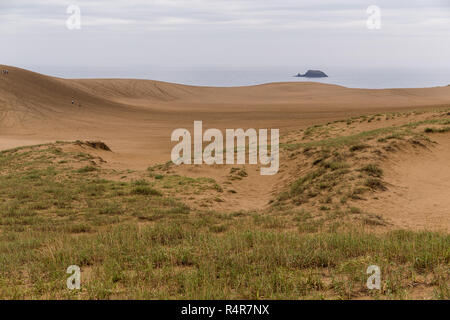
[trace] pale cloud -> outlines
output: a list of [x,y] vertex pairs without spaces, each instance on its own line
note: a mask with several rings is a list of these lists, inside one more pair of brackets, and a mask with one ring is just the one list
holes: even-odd
[[[343,1],[339,7],[335,1],[321,0],[312,1],[286,0],[136,0],[95,1],[81,0],[76,1],[56,0],[40,0],[36,1],[24,0],[11,0],[3,3],[1,16],[3,25],[9,15],[14,15],[16,25],[41,29],[47,26],[55,26],[54,19],[66,19],[65,9],[70,3],[79,5],[88,24],[92,26],[110,26],[115,28],[115,24],[127,24],[138,28],[144,25],[177,25],[182,28],[207,24],[214,28],[229,24],[236,26],[253,28],[258,25],[262,28],[268,27],[314,29],[335,28],[355,28],[360,26],[367,16],[365,9],[370,2],[349,0]],[[448,13],[435,1],[416,1],[405,2],[401,8],[395,5],[396,1],[378,1],[383,10],[383,15],[388,21],[389,25],[400,25],[409,20],[413,20],[416,25],[429,28],[449,26]],[[431,21],[428,15],[437,16]]]
[[[1,57],[5,63],[18,64],[35,63],[83,64],[87,63],[116,64],[125,61],[140,63],[146,62],[171,65],[175,63],[197,65],[221,63],[227,65],[245,64],[292,63],[299,61],[322,63],[331,59],[337,64],[403,63],[407,64],[446,63],[450,54],[450,0],[343,0],[338,2],[333,0],[78,0],[0,0],[0,36],[15,44],[2,50]],[[65,10],[70,3],[81,7],[82,27],[80,31],[70,31],[64,26],[68,15]],[[382,30],[369,31],[366,26],[367,13],[366,8],[374,3],[382,9]],[[31,58],[27,52],[40,52]],[[314,52],[313,48],[320,48],[321,52]],[[334,53],[332,57],[325,55],[330,52]]]

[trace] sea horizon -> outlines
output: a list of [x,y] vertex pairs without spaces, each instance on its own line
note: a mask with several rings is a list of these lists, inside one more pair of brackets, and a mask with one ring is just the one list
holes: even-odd
[[[450,69],[422,68],[407,68],[403,67],[387,68],[330,67],[307,67],[299,66],[261,67],[168,67],[146,66],[113,67],[103,66],[77,66],[73,67],[57,66],[29,65],[18,67],[52,76],[71,79],[86,78],[117,78],[154,80],[188,85],[201,86],[228,87],[257,85],[276,82],[315,82],[345,86],[350,88],[373,89],[408,88],[424,88],[450,85]],[[296,78],[296,74],[305,72],[310,69],[323,71],[329,76],[325,78]]]

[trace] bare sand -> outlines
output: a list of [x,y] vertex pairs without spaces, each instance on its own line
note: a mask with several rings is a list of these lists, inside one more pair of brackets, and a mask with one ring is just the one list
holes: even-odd
[[[170,152],[173,146],[170,140],[171,131],[178,128],[193,129],[193,120],[202,120],[205,128],[279,128],[282,134],[293,130],[359,115],[386,112],[441,108],[450,106],[450,86],[429,88],[403,89],[355,89],[332,85],[309,82],[295,83],[273,83],[254,86],[226,88],[222,87],[196,87],[149,80],[119,79],[64,79],[52,77],[13,67],[0,65],[1,69],[9,69],[9,74],[0,76],[0,150],[19,146],[66,140],[102,140],[114,151],[105,156],[109,166],[114,167],[141,170],[154,163],[164,163],[170,160]],[[388,212],[395,226],[414,229],[431,228],[445,224],[444,229],[448,229],[450,213],[450,184],[450,142],[447,135],[441,139],[440,146],[435,153],[414,156],[402,155],[392,159],[386,170],[389,183],[396,186],[395,192],[388,192],[378,201],[369,204],[370,209],[379,212]],[[289,179],[281,173],[276,177],[261,177],[255,167],[245,182],[236,185],[237,194],[222,206],[229,208],[259,209],[265,206],[280,185]],[[180,169],[180,173],[195,176],[209,176],[219,180],[225,177],[227,173],[203,166]]]
[[[362,114],[423,108],[433,108],[450,104],[450,86],[420,89],[386,89],[380,90],[352,89],[334,85],[315,83],[273,83],[255,86],[226,88],[214,87],[197,87],[147,80],[117,79],[83,79],[71,80],[52,77],[9,66],[0,65],[1,69],[9,69],[9,74],[0,77],[0,149],[58,140],[99,139],[105,142],[115,151],[119,161],[123,161],[129,167],[145,167],[152,163],[169,161],[171,148],[170,135],[175,128],[192,129],[194,120],[202,120],[205,128],[279,128],[281,132]],[[76,103],[71,103],[73,97]]]

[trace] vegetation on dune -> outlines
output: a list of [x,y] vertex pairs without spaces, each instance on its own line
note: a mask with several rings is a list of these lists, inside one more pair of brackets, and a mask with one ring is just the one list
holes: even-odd
[[[295,205],[300,206],[306,204],[319,207],[332,205],[336,208],[347,210],[352,204],[346,204],[348,200],[360,200],[377,192],[387,190],[388,186],[383,180],[383,171],[379,165],[389,154],[410,147],[425,147],[433,144],[426,133],[444,133],[448,129],[446,125],[450,122],[445,111],[413,112],[401,114],[395,113],[385,115],[381,114],[370,117],[365,116],[349,119],[346,123],[347,127],[354,123],[369,122],[374,117],[387,120],[399,117],[412,118],[411,120],[395,125],[385,125],[379,124],[377,128],[360,132],[355,125],[353,128],[354,134],[348,135],[348,130],[341,131],[344,121],[338,121],[324,125],[315,125],[305,130],[300,138],[311,140],[307,142],[296,142],[294,138],[286,138],[287,142],[280,145],[290,154],[289,159],[298,161],[298,167],[303,168],[297,179],[292,182],[288,190],[281,193],[273,205],[284,208],[289,201]],[[418,121],[415,116],[424,116]]]
[[[383,136],[380,140],[383,142],[392,139],[400,139],[405,136],[418,137],[424,137],[422,133],[413,130],[421,126],[433,124],[434,125],[443,125],[450,124],[450,119],[428,119],[421,121],[417,121],[397,126],[391,126],[379,128],[372,130],[360,132],[353,135],[341,136],[323,139],[318,139],[314,141],[298,143],[289,143],[281,144],[279,145],[287,150],[295,150],[300,148],[323,147],[338,147],[349,146],[350,151],[358,151],[366,148],[365,142],[378,137]],[[439,129],[427,129],[433,132],[446,132],[446,127]]]
[[[174,217],[157,224],[140,226],[132,223],[123,224],[74,238],[63,232],[37,232],[21,234],[10,232],[2,234],[1,250],[4,254],[1,293],[2,297],[20,298],[25,297],[90,298],[136,298],[140,299],[171,298],[204,299],[237,298],[254,299],[284,298],[295,299],[300,297],[319,298],[323,297],[350,298],[362,295],[405,298],[410,284],[431,273],[437,298],[448,298],[447,284],[450,240],[448,236],[431,233],[395,232],[380,236],[354,231],[313,234],[302,232],[279,232],[280,224],[250,221],[246,214],[239,216],[210,213]],[[79,265],[85,274],[80,292],[70,292],[65,287],[65,268],[72,264]],[[379,265],[383,273],[383,288],[379,293],[366,290],[365,284],[367,277],[365,270],[369,264]]]
[[[433,119],[392,128],[357,134],[351,137],[338,137],[292,145],[300,147],[290,148],[290,157],[306,159],[308,165],[273,202],[267,210],[228,212],[193,209],[183,201],[183,196],[208,193],[219,203],[225,191],[214,179],[181,177],[170,173],[171,163],[151,167],[145,172],[114,172],[94,164],[97,159],[85,152],[65,152],[63,143],[21,148],[0,152],[0,298],[141,299],[273,299],[324,298],[348,299],[360,297],[383,298],[412,298],[420,286],[431,288],[429,298],[449,299],[450,236],[446,233],[393,230],[373,233],[373,228],[386,224],[380,216],[365,211],[357,205],[358,199],[385,190],[384,173],[380,165],[380,153],[388,153],[386,142],[399,139],[411,145],[416,140],[426,144],[425,127],[445,125],[448,119]],[[66,287],[66,268],[71,265],[80,265],[82,274],[81,290],[70,291]],[[368,290],[366,269],[370,264],[381,267],[382,290]],[[232,168],[226,173],[229,181],[246,179],[248,175],[244,168]],[[311,128],[307,133],[308,139],[319,133],[328,135],[326,126]],[[343,122],[343,126],[362,121],[369,121],[369,117]]]

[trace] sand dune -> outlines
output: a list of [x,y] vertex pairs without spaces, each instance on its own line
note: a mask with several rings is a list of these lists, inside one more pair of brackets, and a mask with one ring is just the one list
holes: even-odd
[[[315,83],[274,83],[255,86],[227,88],[189,86],[149,80],[117,79],[81,79],[71,80],[52,77],[13,67],[1,65],[9,70],[9,75],[0,77],[0,121],[2,138],[0,148],[7,148],[14,144],[21,145],[24,141],[33,142],[98,138],[106,142],[117,152],[143,158],[142,165],[157,161],[167,161],[170,148],[169,138],[172,130],[181,127],[192,127],[193,120],[203,120],[205,126],[221,128],[256,127],[278,128],[285,130],[361,114],[415,108],[430,108],[450,104],[450,87],[441,87],[422,89],[394,89],[380,90],[352,89],[339,86]],[[73,96],[75,104],[70,104]]]
[[[153,81],[126,79],[59,79],[7,66],[9,75],[0,75],[0,149],[11,149],[0,153],[0,230],[3,258],[0,298],[102,299],[109,298],[172,298],[291,299],[448,298],[448,233],[450,229],[450,88],[366,90],[314,83],[277,83],[235,88],[196,87]],[[225,165],[174,165],[170,160],[172,130],[182,127],[192,129],[194,120],[202,120],[205,128],[281,128],[279,172],[274,175],[261,175],[261,164]],[[383,280],[381,290],[371,293],[364,285],[367,265],[380,265]],[[75,293],[65,290],[67,264],[82,267],[82,289]],[[106,145],[74,140],[102,140]]]
[[419,229],[450,230],[450,200],[448,196],[450,188],[450,139],[448,135],[433,138],[437,143],[431,150],[425,151],[403,153],[391,156],[386,165],[386,175],[392,192],[381,193],[377,201],[373,201],[368,206],[372,211],[381,213],[397,227],[408,229]]
[[[431,109],[450,106],[450,86],[421,89],[387,89],[381,90],[353,89],[340,86],[309,82],[303,83],[275,83],[253,86],[228,88],[214,87],[196,87],[149,80],[121,79],[64,79],[52,77],[9,66],[0,66],[9,70],[9,74],[0,77],[0,149],[61,140],[82,140],[97,139],[106,142],[114,152],[105,155],[108,168],[145,169],[151,164],[169,162],[171,148],[170,135],[173,130],[181,127],[192,129],[194,120],[203,120],[204,127],[227,128],[280,128],[282,134],[310,126],[359,115],[393,111],[404,111],[414,109]],[[383,201],[373,202],[373,209],[377,212],[397,212],[391,217],[397,226],[415,228],[436,226],[447,215],[445,201],[446,179],[433,179],[446,163],[448,156],[448,137],[443,137],[440,142],[441,150],[447,150],[443,161],[439,155],[414,157],[417,161],[405,166],[405,158],[392,159],[393,165],[387,180],[405,192],[389,193],[382,196]],[[285,158],[280,174],[275,177],[261,177],[256,170],[251,169],[245,182],[236,182],[233,187],[239,192],[217,207],[230,208],[261,209],[294,178],[297,169],[287,170],[291,163]],[[179,167],[177,173],[190,176],[208,176],[220,181],[227,181],[230,168],[203,167]],[[342,128],[348,134],[355,134],[351,130],[370,130],[384,124],[380,122]],[[392,119],[389,123],[397,125],[407,120]],[[427,187],[415,187],[421,180]],[[399,202],[403,210],[394,210]],[[417,216],[412,221],[408,220],[411,216]],[[428,212],[426,218],[421,212]]]

